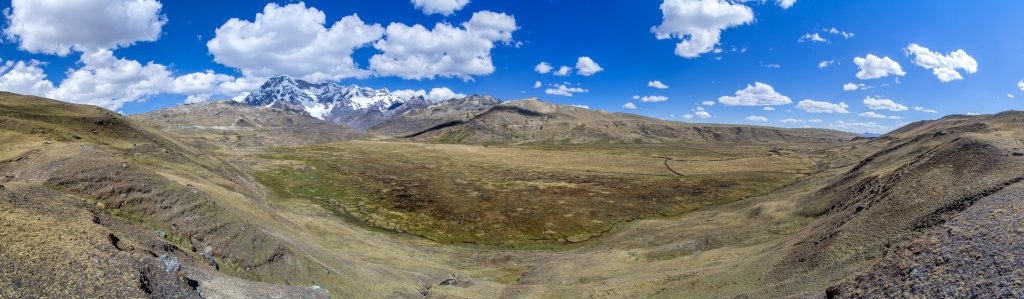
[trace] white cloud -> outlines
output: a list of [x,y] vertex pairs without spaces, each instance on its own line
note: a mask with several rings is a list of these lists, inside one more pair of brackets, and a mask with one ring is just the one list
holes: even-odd
[[889,127],[872,122],[852,122],[836,121],[831,124],[833,128],[846,131],[861,133],[869,133],[882,134],[887,132],[891,130]]
[[560,85],[556,85],[556,88],[549,88],[545,90],[545,94],[553,95],[571,97],[576,93],[585,93],[589,91],[583,88],[575,87],[569,87],[563,84],[558,84]]
[[749,85],[745,88],[735,92],[735,96],[722,96],[717,100],[722,104],[730,106],[758,106],[781,105],[788,104],[792,102],[790,98],[776,92],[772,86],[756,81],[754,85]]
[[889,57],[880,58],[872,54],[869,54],[865,57],[854,57],[854,63],[859,67],[859,71],[856,75],[858,79],[864,80],[880,78],[892,75],[899,76],[904,76],[905,74],[900,65]]
[[584,57],[579,57],[576,66],[579,75],[586,76],[590,76],[604,70],[604,69],[589,57],[583,56]]
[[863,102],[869,109],[876,110],[904,111],[909,109],[905,106],[897,103],[889,99],[882,99],[870,97],[866,97]]
[[798,123],[802,123],[805,121],[801,120],[792,118],[790,118],[786,119],[780,120],[781,123],[792,124]]
[[926,69],[931,69],[941,82],[947,82],[964,79],[957,69],[961,69],[971,74],[977,72],[978,68],[978,64],[976,60],[961,49],[957,50],[945,55],[930,50],[917,44],[910,44],[907,48],[907,55],[914,55],[913,63]]
[[6,37],[18,43],[20,49],[35,53],[57,54],[64,57],[74,51],[82,52],[125,47],[140,41],[156,41],[159,37],[163,26],[167,21],[166,17],[159,14],[163,4],[156,0],[136,0],[132,1],[114,0],[12,0],[10,10],[5,13],[9,26],[3,31]]
[[849,82],[843,85],[843,90],[846,91],[851,91],[867,89],[869,88],[866,85],[861,83],[861,84]]
[[713,106],[717,103],[713,101],[704,101],[700,103],[703,105],[706,106]]
[[683,117],[681,118],[688,120],[692,119],[695,116],[691,114],[686,114],[681,116]]
[[927,109],[923,107],[919,106],[916,106],[912,108],[914,109],[912,110],[917,111],[929,113],[938,113],[938,111],[931,109]]
[[437,88],[432,88],[427,97],[427,99],[433,102],[439,102],[451,99],[456,99],[465,98],[467,95],[460,93],[455,93],[450,89],[446,87],[441,87]]
[[214,96],[231,97],[257,87],[262,81],[217,74],[212,71],[193,73],[175,77],[166,66],[151,62],[143,64],[138,61],[114,57],[111,50],[98,50],[82,54],[79,60],[80,68],[68,70],[66,78],[57,86],[48,80],[38,62],[6,62],[0,69],[0,90],[40,96],[78,103],[100,106],[113,110],[120,109],[125,103],[141,101],[158,94],[179,94],[188,96],[187,102],[207,101]]
[[569,104],[569,106],[577,107],[580,108],[589,109],[591,108],[587,105],[575,104]]
[[33,60],[28,62],[20,61],[7,61],[0,65],[0,90],[16,93],[45,97],[54,88],[53,83],[46,78],[47,76],[40,66],[43,63]]
[[828,40],[822,37],[821,37],[819,33],[807,33],[799,38],[797,42],[802,42],[809,41],[817,43],[820,42],[828,42]]
[[745,118],[746,120],[756,122],[766,122],[769,120],[765,117],[761,116],[749,116]]
[[440,14],[446,16],[448,16],[461,9],[471,1],[468,0],[411,0],[412,4],[418,9],[428,15],[435,14]]
[[66,78],[57,89],[50,93],[49,97],[69,101],[105,107],[112,110],[117,110],[125,103],[135,101],[167,91],[173,84],[171,73],[165,66],[153,63],[142,64],[137,61],[113,57],[112,51],[106,50],[83,54],[80,61],[84,66],[80,69],[69,72]]
[[835,61],[833,60],[826,60],[828,61],[823,61],[819,62],[818,67],[823,69],[824,68],[828,67],[833,64],[834,64]]
[[776,69],[781,68],[781,65],[779,64],[766,64],[762,63],[761,66],[767,68],[771,68]]
[[554,75],[559,76],[567,76],[571,74],[572,70],[572,68],[567,66],[561,66],[558,70],[553,73]]
[[631,102],[628,102],[622,106],[622,108],[627,109],[634,110],[632,109],[637,109],[637,106]]
[[971,116],[977,116],[982,114],[979,113],[971,112],[967,112],[969,113],[966,113],[966,115]]
[[703,119],[711,118],[712,117],[710,113],[706,111],[698,111],[694,113],[694,115],[695,117]]
[[856,35],[853,33],[847,32],[839,30],[834,27],[822,30],[824,31],[831,34],[842,36],[844,39],[848,39],[853,37]]
[[657,80],[653,81],[649,81],[647,86],[650,87],[660,89],[667,89],[670,87]]
[[871,111],[858,114],[862,117],[870,118],[887,119],[900,119],[903,117],[895,116],[889,116],[881,114]]
[[639,99],[643,102],[660,102],[667,101],[669,98],[665,96],[644,96]]
[[1007,97],[1010,98],[1015,98],[1015,95],[1013,94],[1007,94]]
[[837,103],[833,103],[821,101],[807,99],[801,101],[797,104],[796,108],[807,112],[814,113],[839,113],[844,114],[850,112],[846,109],[850,107],[843,102]]
[[468,80],[475,76],[492,74],[495,69],[491,57],[491,51],[497,42],[512,43],[512,33],[518,29],[515,18],[507,14],[482,11],[474,13],[470,20],[462,24],[462,28],[458,28],[446,23],[437,23],[432,30],[420,25],[407,26],[403,24],[393,23],[387,26],[386,37],[374,43],[374,47],[384,53],[373,55],[370,59],[370,67],[377,75],[392,75],[407,79],[432,79],[436,77],[455,77]]
[[662,24],[651,29],[658,40],[671,39],[681,39],[675,50],[675,54],[687,58],[695,58],[703,54],[714,50],[720,41],[722,31],[729,28],[750,23],[755,19],[751,8],[745,5],[722,0],[664,0],[661,6],[663,17]]
[[767,111],[775,111],[776,109],[770,106],[766,106],[762,108],[764,109],[762,110]]
[[1024,80],[1022,80],[1017,83],[1017,87],[1021,90],[1024,91]]
[[553,68],[551,65],[546,62],[540,62],[535,66],[534,70],[538,73],[542,74],[546,74],[550,72]]
[[429,93],[424,90],[412,90],[408,89],[391,91],[391,93],[396,96],[405,100],[407,100],[419,96],[436,103],[455,98],[465,98],[467,95],[461,93],[457,93],[446,87],[440,87],[438,88],[432,88]]
[[534,85],[533,86],[534,90],[535,89],[542,87],[544,85],[539,81],[535,81]]
[[787,9],[791,7],[795,4],[797,0],[777,0],[777,4],[784,9]]
[[808,122],[813,123],[821,123],[824,121],[820,119],[810,119],[812,120],[808,120]]
[[338,80],[353,77],[360,78],[368,76],[371,72],[359,68],[351,57],[354,50],[365,46],[381,38],[385,30],[378,24],[366,24],[356,15],[346,16],[329,27],[325,27],[326,17],[322,11],[300,2],[283,6],[272,3],[266,5],[262,13],[257,14],[254,21],[232,18],[217,29],[215,37],[206,44],[217,63],[239,69],[246,77],[267,77],[283,74],[297,77],[310,81]]

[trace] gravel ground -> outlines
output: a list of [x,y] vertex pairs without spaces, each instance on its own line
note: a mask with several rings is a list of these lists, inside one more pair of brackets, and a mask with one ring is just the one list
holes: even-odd
[[1018,183],[983,199],[942,225],[935,226],[900,250],[888,255],[877,264],[854,278],[830,287],[824,295],[829,298],[858,298],[862,297],[905,298],[1024,298],[1024,183]]

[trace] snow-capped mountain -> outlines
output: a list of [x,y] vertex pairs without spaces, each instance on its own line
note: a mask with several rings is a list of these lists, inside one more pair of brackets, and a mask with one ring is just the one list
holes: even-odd
[[321,83],[312,83],[286,76],[277,76],[270,79],[243,100],[247,105],[272,107],[291,110],[303,111],[313,117],[361,129],[369,128],[412,109],[429,106],[431,102],[421,97],[416,97],[406,100],[393,95],[386,89],[373,89],[354,85],[344,86],[329,82]]

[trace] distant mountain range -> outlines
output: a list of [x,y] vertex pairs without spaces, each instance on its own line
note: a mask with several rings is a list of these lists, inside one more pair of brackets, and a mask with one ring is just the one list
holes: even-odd
[[286,76],[278,76],[269,79],[258,89],[246,97],[243,102],[252,106],[258,106],[305,112],[310,116],[359,129],[367,129],[412,109],[429,106],[431,102],[421,97],[406,99],[393,95],[386,89],[373,89],[354,85],[344,86],[332,82],[312,83]]
[[394,95],[386,89],[373,89],[354,85],[344,86],[333,83],[312,83],[285,76],[278,76],[270,79],[242,101],[247,105],[296,111],[318,119],[348,126],[363,131],[384,135],[442,142],[467,143],[510,143],[533,142],[558,143],[649,143],[682,142],[769,143],[776,142],[838,142],[855,138],[857,134],[821,129],[794,129],[733,125],[693,124],[661,120],[633,114],[609,112],[544,102],[537,99],[532,99],[504,102],[489,96],[476,95],[434,103],[421,97],[405,98]]

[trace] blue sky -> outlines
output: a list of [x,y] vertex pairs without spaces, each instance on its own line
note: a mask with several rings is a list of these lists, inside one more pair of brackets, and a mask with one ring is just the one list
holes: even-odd
[[[506,101],[535,96],[547,101],[613,111],[621,111],[680,121],[834,128],[858,132],[883,132],[908,122],[950,114],[991,113],[1021,107],[1013,96],[1024,96],[1017,83],[1024,79],[1024,39],[1019,38],[1023,1],[845,1],[798,0],[787,8],[775,1],[726,2],[722,0],[610,1],[535,0],[531,1],[460,0],[420,0],[315,1],[259,1],[137,0],[154,6],[127,10],[104,20],[74,20],[88,11],[69,11],[69,2],[53,0],[17,0],[0,2],[6,12],[0,56],[5,66],[0,68],[0,88],[104,106],[131,114],[177,105],[193,95],[193,100],[231,98],[272,72],[391,90],[446,88],[461,94],[490,94]],[[213,50],[207,43],[219,37],[217,30],[234,18],[250,24],[272,3],[276,10],[289,6],[324,15],[326,28],[354,14],[367,29],[379,24],[380,34],[359,45],[347,45],[357,38],[344,33],[304,49],[339,59],[350,57],[355,65],[348,68],[324,68],[336,60],[313,57],[287,58],[275,64],[258,55],[246,59],[252,47],[228,46]],[[441,23],[472,34],[447,48],[433,50],[445,55],[489,55],[493,69],[470,66],[464,60],[444,65],[446,72],[409,72],[371,65],[370,58],[386,51],[374,45],[384,39],[393,43],[385,57],[412,60],[416,55],[400,53],[401,44],[388,24],[423,25],[428,30]],[[664,23],[665,32],[721,31],[718,43],[710,43],[712,50],[694,55],[677,55],[676,44],[694,37],[686,35],[660,39],[651,29]],[[858,79],[860,68],[853,59],[871,54],[898,64],[902,73],[873,79]],[[169,87],[172,80],[195,72],[223,75],[217,82],[250,79],[231,86],[184,88]],[[537,73],[537,63],[575,67],[580,57],[590,57],[602,70],[586,77],[575,70],[570,76]],[[465,25],[478,13],[482,20],[514,20],[514,26],[492,36],[474,32]],[[774,94],[754,87],[747,94],[756,106],[726,105],[737,92],[757,83],[772,87]],[[126,0],[74,0],[92,7],[116,7]],[[558,85],[586,90],[569,96],[546,93]],[[711,9],[727,9],[733,18],[719,19],[698,15]],[[317,69],[332,69],[322,77],[292,67],[291,61]],[[963,79],[943,81],[932,71],[947,68]],[[286,28],[238,34],[278,34],[278,38],[291,36]],[[74,32],[92,27],[102,35],[94,40],[81,40],[88,32]],[[832,113],[823,113],[798,103],[810,99]],[[797,41],[806,34],[817,34],[828,42]],[[662,102],[643,102],[633,96],[666,97]],[[68,33],[64,35],[37,29],[51,25]],[[846,83],[861,84],[869,89],[843,90]],[[667,90],[647,86],[655,79],[668,86]],[[825,31],[831,28],[854,35],[847,37]],[[108,87],[106,91],[83,88],[84,84]],[[272,52],[276,45],[263,45],[259,53]],[[430,14],[431,7],[443,7],[451,10]],[[684,8],[678,15],[661,7]],[[908,51],[912,43],[929,50]],[[132,74],[132,61],[144,67]],[[75,71],[83,72],[73,80],[65,80]],[[824,61],[833,61],[828,67],[818,67]],[[141,32],[139,24],[151,25]],[[960,49],[965,55],[950,55]],[[631,102],[636,109],[623,108]],[[294,43],[311,42],[297,38]]]

